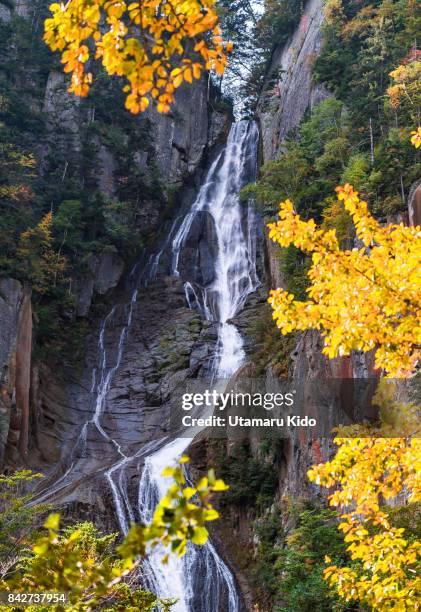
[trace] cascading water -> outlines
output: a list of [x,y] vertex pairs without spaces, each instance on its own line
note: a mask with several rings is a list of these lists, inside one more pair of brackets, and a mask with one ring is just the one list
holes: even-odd
[[[207,288],[202,288],[200,297],[190,282],[185,283],[186,298],[189,306],[198,305],[206,318],[218,323],[218,339],[210,378],[229,378],[241,365],[245,356],[241,334],[230,320],[240,311],[248,295],[256,289],[257,285],[253,212],[249,207],[245,224],[244,212],[239,201],[239,191],[246,183],[255,180],[258,133],[257,126],[252,122],[241,121],[233,125],[226,147],[212,165],[192,209],[185,217],[173,241],[172,264],[172,273],[180,276],[179,263],[181,253],[196,214],[201,211],[208,211],[214,220],[218,251],[213,282]],[[148,586],[160,596],[177,598],[178,602],[174,608],[175,612],[218,612],[222,610],[238,612],[240,604],[232,574],[219,557],[212,543],[208,542],[206,546],[200,548],[189,546],[186,556],[182,560],[171,556],[170,567],[164,567],[161,561],[163,550],[155,549],[149,556],[144,569]],[[146,522],[151,520],[154,508],[167,489],[169,483],[162,475],[163,467],[174,463],[190,443],[189,438],[180,438],[172,441],[146,458],[139,488],[138,508],[141,519]]]
[[[107,431],[103,423],[107,396],[115,374],[120,366],[139,290],[155,279],[163,252],[171,248],[172,274],[180,277],[179,262],[185,241],[197,213],[207,211],[213,218],[218,251],[213,281],[207,287],[198,287],[188,281],[184,283],[187,304],[190,308],[198,307],[207,319],[218,325],[218,338],[210,375],[212,380],[230,377],[241,365],[245,356],[241,334],[230,320],[240,311],[247,297],[258,285],[256,266],[255,221],[251,207],[242,208],[239,201],[239,191],[247,183],[255,180],[257,152],[258,130],[253,122],[242,121],[233,125],[226,146],[211,166],[200,192],[190,211],[179,225],[179,217],[175,221],[160,252],[152,255],[139,275],[139,266],[135,266],[130,277],[133,287],[126,317],[119,336],[117,351],[113,359],[106,349],[105,340],[107,329],[112,328],[116,310],[114,306],[102,322],[98,339],[98,364],[92,372],[91,394],[93,398],[93,414],[84,424],[63,466],[64,473],[36,496],[34,503],[43,502],[65,489],[76,479],[77,468],[92,445],[91,432],[100,436],[104,442],[112,447],[119,460],[103,472],[112,494],[116,513],[122,533],[127,534],[131,521],[150,521],[156,505],[167,489],[168,481],[162,475],[163,468],[174,463],[192,441],[188,438],[152,441],[133,454],[124,449]],[[173,612],[238,612],[240,604],[233,575],[221,559],[212,543],[208,542],[204,547],[190,546],[183,560],[171,555],[169,565],[162,566],[163,550],[154,549],[143,564],[142,573],[147,586],[160,597],[178,599]],[[142,470],[138,492],[137,504],[128,498],[127,468],[135,466]]]

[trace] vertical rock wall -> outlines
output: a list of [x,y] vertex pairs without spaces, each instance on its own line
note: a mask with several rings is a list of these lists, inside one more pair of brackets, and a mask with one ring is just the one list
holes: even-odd
[[[96,92],[84,100],[67,93],[68,78],[59,68],[51,67],[49,74],[42,65],[40,69],[40,83],[45,83],[45,91],[34,88],[34,106],[42,117],[34,144],[40,177],[47,176],[46,169],[51,160],[58,165],[53,178],[59,183],[71,176],[80,181],[80,169],[87,160],[87,143],[89,138],[88,160],[94,167],[92,182],[107,201],[115,200],[119,183],[125,179],[118,172],[119,159],[107,140],[113,138],[113,127],[117,128],[119,137],[129,139],[131,126],[140,126],[139,133],[147,135],[148,142],[138,141],[131,152],[130,167],[151,184],[158,173],[156,184],[162,184],[162,202],[167,218],[171,201],[169,193],[182,190],[188,183],[193,185],[212,147],[225,139],[231,120],[230,114],[214,111],[210,103],[216,94],[206,76],[189,86],[183,86],[177,91],[176,104],[169,115],[158,114],[153,107],[140,116],[120,119],[123,111],[116,107],[114,119],[112,103],[115,89],[107,90],[99,104],[110,104],[100,129],[90,130],[99,108]],[[7,445],[7,456],[15,463],[25,459],[28,446],[45,446],[35,460],[54,462],[60,454],[61,432],[74,425],[76,417],[67,413],[73,404],[71,387],[78,375],[71,371],[68,380],[62,380],[64,375],[45,363],[31,364],[32,344],[32,311],[30,291],[13,279],[0,280],[0,456],[1,461]],[[70,289],[75,300],[77,317],[92,317],[92,300],[111,302],[113,294],[127,272],[126,263],[119,252],[99,251],[85,257],[84,265],[74,273]],[[160,208],[143,193],[139,193],[136,214],[136,229],[139,233],[139,243],[159,234],[162,221]],[[0,6],[0,19],[9,22],[14,15],[34,22],[40,19],[42,0],[35,3],[19,0],[13,9]],[[97,321],[92,319],[91,326],[96,329]],[[121,98],[113,103],[122,104]],[[84,187],[82,180],[81,199]]]
[[8,452],[8,459],[13,463],[19,463],[25,459],[28,445],[30,410],[29,401],[31,369],[32,339],[32,310],[30,289],[13,279],[1,279],[0,284],[0,468],[5,457],[6,448]]
[[282,153],[282,144],[289,133],[298,126],[308,108],[317,104],[330,94],[322,88],[312,82],[312,68],[321,48],[322,40],[322,26],[324,18],[323,9],[324,4],[323,0],[309,0],[306,5],[299,25],[289,41],[275,50],[267,72],[266,82],[258,104],[258,114],[260,121],[264,161],[277,158]]
[[[283,152],[283,143],[288,135],[292,135],[304,117],[306,112],[331,94],[312,81],[312,71],[323,42],[324,0],[308,0],[299,25],[288,42],[275,50],[267,73],[266,84],[260,98],[258,108],[261,130],[263,162],[279,158]],[[318,332],[310,330],[300,334],[292,355],[291,375],[299,387],[305,385],[308,380],[367,378],[374,375],[373,356],[356,353],[349,357],[329,360],[322,354],[323,342]],[[311,488],[306,477],[307,468],[313,463],[319,462],[330,452],[328,442],[313,439],[312,434],[307,432],[296,438],[284,442],[283,465],[280,474],[279,489],[281,493],[295,496],[308,495]],[[284,285],[277,257],[281,249],[270,241],[266,234],[268,280],[272,288]],[[348,398],[339,396],[331,399],[335,410]],[[311,413],[317,400],[308,396],[306,407]]]

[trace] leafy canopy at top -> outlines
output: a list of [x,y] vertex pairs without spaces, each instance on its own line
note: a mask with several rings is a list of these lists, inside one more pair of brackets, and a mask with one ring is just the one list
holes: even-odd
[[127,78],[128,83],[123,90],[127,93],[126,106],[133,114],[143,111],[149,106],[151,100],[156,100],[158,112],[168,113],[174,98],[175,90],[185,81],[190,83],[201,76],[204,69],[213,69],[219,74],[223,73],[231,46],[223,42],[214,0],[141,0],[135,3],[118,0],[70,0],[66,3],[55,3],[50,6],[52,16],[45,21],[45,41],[53,51],[60,51],[65,73],[72,73],[70,91],[81,97],[88,94],[93,78],[92,73],[86,70],[86,63],[94,57],[100,60],[108,74]]

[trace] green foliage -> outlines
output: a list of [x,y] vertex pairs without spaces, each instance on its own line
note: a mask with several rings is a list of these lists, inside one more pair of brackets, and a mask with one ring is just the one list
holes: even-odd
[[258,182],[254,185],[248,185],[242,192],[242,197],[254,197],[257,204],[262,207],[266,215],[272,215],[278,210],[279,202],[288,198],[294,201],[298,211],[304,214],[306,218],[312,216],[320,219],[323,197],[328,197],[345,169],[347,161],[347,154],[350,147],[349,141],[350,127],[349,118],[341,102],[333,98],[326,100],[316,107],[310,116],[303,121],[299,128],[298,139],[291,139],[285,143],[285,152],[279,159],[267,162],[262,168]]
[[356,153],[350,156],[341,178],[341,182],[344,184],[348,183],[357,185],[364,186],[370,171],[370,165],[368,155],[363,153]]
[[[175,601],[162,600],[138,588],[137,569],[150,548],[161,546],[166,549],[162,562],[167,563],[169,554],[185,555],[187,542],[199,545],[205,544],[208,538],[207,523],[220,517],[210,501],[212,495],[228,488],[222,480],[216,479],[214,471],[210,470],[195,486],[187,485],[182,466],[190,460],[183,455],[178,466],[164,469],[164,475],[172,478],[173,483],[158,504],[150,525],[139,525],[133,524],[126,538],[116,547],[117,534],[102,535],[91,523],[80,523],[60,529],[60,514],[50,514],[44,525],[46,532],[38,537],[34,542],[26,541],[26,549],[20,551],[0,577],[0,589],[7,592],[65,592],[68,596],[68,604],[45,608],[50,610],[85,611],[96,609],[115,610],[169,610]],[[0,523],[0,536],[7,529],[16,525],[16,517],[21,517],[24,525],[32,517],[31,512],[24,507],[28,500],[25,496],[15,505],[9,495],[5,498],[10,511],[6,514],[6,523]],[[24,480],[26,482],[38,476],[25,471],[10,477],[0,477],[9,488]],[[10,609],[20,610],[20,605]]]
[[[267,304],[263,304],[255,322],[252,327],[248,332],[253,341],[254,350],[251,358],[254,364],[256,377],[264,376],[268,367],[272,368],[272,372],[280,378],[287,378],[289,374],[290,363],[290,356],[295,346],[296,338],[294,334],[287,336],[273,333],[271,307]],[[289,278],[298,278],[295,274]]]
[[[257,563],[253,570],[253,575],[256,586],[268,596],[273,610],[293,612],[300,610],[304,612],[340,610],[350,610],[354,608],[344,605],[327,585],[323,578],[323,571],[326,566],[324,559],[327,554],[339,565],[343,565],[347,560],[346,549],[342,536],[337,529],[335,513],[328,509],[312,507],[308,502],[298,500],[293,503],[286,504],[255,522],[255,532],[260,541],[257,556]],[[295,525],[285,533],[281,520],[281,516]]]
[[415,30],[421,27],[421,12],[413,0],[386,0],[375,2],[366,1],[359,3],[345,1],[337,3],[340,8],[340,14],[334,17],[329,8],[335,4],[327,1],[328,20],[325,29],[325,44],[321,56],[316,60],[315,69],[316,78],[327,86],[339,97],[347,103],[352,114],[361,121],[362,116],[382,119],[383,95],[389,83],[389,74],[411,48],[416,40]]
[[421,541],[421,502],[404,504],[393,507],[387,509],[391,523],[393,527],[403,528],[405,531],[405,535],[409,542]]
[[[138,588],[129,588],[128,583],[122,583],[122,564],[115,552],[114,544],[118,534],[103,535],[90,523],[79,523],[59,531],[59,514],[51,514],[45,524],[47,534],[39,537],[34,545],[21,559],[12,576],[0,584],[3,590],[16,592],[27,591],[64,592],[68,597],[68,604],[53,606],[33,606],[33,610],[66,610],[83,611],[91,609],[126,610],[136,609],[139,604],[145,605],[145,610],[152,610],[158,607],[167,611],[170,606],[153,595]],[[13,606],[11,610],[21,610],[20,606]]]
[[35,160],[32,154],[26,152],[20,147],[11,142],[7,142],[7,130],[0,122],[0,205],[1,209],[0,222],[0,275],[12,275],[16,273],[16,252],[19,235],[30,224],[34,222],[34,214],[31,206],[32,192],[31,188],[34,177]]
[[302,149],[296,143],[290,142],[287,151],[281,160],[269,161],[261,168],[261,172],[259,180],[256,184],[251,184],[247,186],[242,190],[241,195],[242,199],[252,196],[263,209],[263,213],[267,215],[273,214],[282,199],[295,197],[300,193],[302,201],[308,193],[302,191],[303,186],[305,186],[310,177],[311,167],[306,158]]
[[224,461],[222,455],[217,462],[218,470],[225,481],[229,484],[229,491],[222,501],[223,505],[229,504],[241,506],[243,504],[261,509],[272,501],[278,484],[278,476],[274,465],[269,462],[255,459],[251,456],[250,449],[248,441],[241,441],[232,449],[228,461]]
[[[408,137],[413,125],[414,106],[403,104],[393,110],[387,101],[387,89],[393,83],[389,75],[399,64],[411,62],[411,54],[416,46],[416,32],[421,26],[421,8],[412,0],[384,0],[380,2],[355,2],[330,0],[326,5],[327,18],[324,34],[324,45],[315,65],[314,78],[330,89],[346,106],[349,112],[352,129],[350,136],[352,157],[347,164],[352,166],[338,182],[349,182],[364,192],[364,197],[374,203],[373,208],[380,216],[404,209],[405,198],[412,183],[419,175],[421,169],[419,153],[411,149]],[[369,161],[371,137],[373,141],[374,165],[370,167]]]
[[335,592],[328,587],[323,577],[323,571],[325,567],[324,557],[327,553],[339,566],[347,562],[346,548],[343,541],[343,536],[337,531],[336,514],[327,509],[309,509],[299,514],[296,528],[286,537],[286,547],[282,549],[274,568],[279,571],[283,577],[279,594],[286,604],[282,609],[292,612],[296,610],[329,612],[333,609],[338,610],[351,609],[344,604],[340,604]]
[[41,517],[50,508],[46,505],[30,506],[32,495],[27,491],[33,481],[43,476],[39,474],[35,474],[28,470],[20,470],[11,475],[0,475],[0,577],[6,575],[16,563],[25,548],[36,538],[42,523]]
[[302,0],[266,0],[264,13],[257,26],[257,32],[259,41],[263,48],[272,50],[277,46],[286,42],[295,29],[303,11],[303,4]]

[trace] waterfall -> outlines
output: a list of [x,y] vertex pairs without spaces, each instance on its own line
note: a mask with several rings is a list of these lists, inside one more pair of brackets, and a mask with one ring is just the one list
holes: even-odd
[[[239,200],[239,191],[246,183],[255,180],[257,153],[258,131],[255,122],[242,121],[233,125],[226,146],[211,166],[200,192],[190,211],[184,218],[172,242],[172,274],[179,276],[180,255],[196,214],[202,210],[211,213],[214,222],[218,249],[214,279],[208,287],[201,288],[201,297],[189,281],[184,284],[188,306],[199,305],[204,316],[218,324],[218,338],[211,374],[212,378],[228,378],[242,365],[245,356],[241,334],[230,320],[241,310],[248,295],[256,289],[258,282],[256,271],[255,227],[253,213],[249,206],[246,212],[246,225],[244,221],[244,211]],[[143,566],[146,584],[159,596],[175,598],[179,600],[174,608],[174,612],[218,612],[224,610],[235,612],[239,610],[240,604],[232,574],[220,558],[212,543],[208,542],[204,547],[188,546],[187,554],[182,560],[172,555],[168,566],[163,566],[161,560],[164,552],[159,549],[152,550]],[[150,521],[157,502],[166,492],[169,480],[161,475],[164,467],[175,463],[192,441],[187,438],[180,438],[170,442],[146,458],[139,486],[138,507],[140,518],[146,522]]]
[[201,302],[201,310],[207,319],[215,321],[219,323],[218,340],[212,372],[220,378],[228,378],[241,364],[244,358],[243,341],[236,327],[228,321],[241,310],[248,295],[258,287],[256,268],[255,221],[252,208],[247,206],[247,236],[244,232],[244,214],[239,199],[239,192],[244,185],[255,180],[256,176],[258,129],[254,122],[240,121],[233,125],[225,148],[213,163],[194,203],[191,210],[185,217],[172,243],[172,272],[176,275],[180,275],[179,266],[180,253],[196,215],[200,211],[207,211],[211,214],[215,224],[218,250],[218,255],[215,264],[215,279],[211,285],[203,289],[201,301],[190,282],[185,283],[186,298],[189,305]]
[[[93,414],[82,426],[77,437],[61,466],[62,474],[55,474],[35,497],[33,503],[41,503],[64,490],[77,479],[77,470],[92,446],[90,435],[94,433],[114,449],[117,461],[102,472],[111,492],[121,532],[126,535],[132,522],[139,520],[146,523],[151,520],[155,507],[168,488],[168,480],[162,476],[163,467],[175,464],[192,440],[187,438],[151,441],[130,455],[106,430],[103,424],[107,396],[116,373],[120,366],[130,328],[139,291],[156,277],[163,253],[171,251],[171,271],[174,276],[182,276],[179,264],[184,245],[197,213],[207,211],[213,218],[218,251],[216,256],[214,278],[207,287],[199,287],[188,281],[183,282],[188,308],[199,308],[205,318],[218,326],[218,337],[211,369],[211,380],[230,377],[241,365],[245,356],[241,334],[231,320],[242,308],[248,295],[259,285],[256,270],[256,238],[254,214],[250,206],[240,204],[239,191],[247,183],[255,180],[257,157],[258,130],[254,122],[241,121],[233,125],[226,145],[211,166],[191,210],[182,218],[176,218],[159,252],[152,254],[147,262],[135,265],[129,278],[132,285],[131,297],[119,337],[116,355],[110,355],[105,342],[107,331],[113,328],[116,311],[115,305],[101,323],[97,342],[98,362],[92,373],[90,392],[93,399]],[[219,555],[211,541],[199,548],[189,544],[185,557],[181,559],[171,555],[168,566],[162,564],[163,551],[158,548],[151,551],[142,567],[143,583],[160,597],[178,599],[173,612],[239,612],[240,604],[233,575]],[[128,467],[141,471],[136,504],[129,496]]]

